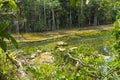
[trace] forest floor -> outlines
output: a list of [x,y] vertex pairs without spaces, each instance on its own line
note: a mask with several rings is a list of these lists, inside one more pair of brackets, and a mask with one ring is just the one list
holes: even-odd
[[113,29],[113,25],[111,24],[107,25],[93,26],[86,27],[71,29],[64,30],[54,31],[43,32],[35,33],[23,33],[19,35],[13,34],[13,35],[16,39],[18,42],[29,42],[40,41],[49,40],[53,39],[60,38],[68,36],[82,35],[85,36],[96,34],[102,32],[100,31],[112,30]]

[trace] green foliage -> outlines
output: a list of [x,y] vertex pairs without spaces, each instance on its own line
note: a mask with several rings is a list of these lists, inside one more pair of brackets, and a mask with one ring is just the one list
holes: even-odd
[[34,78],[34,79],[38,80],[42,80],[47,79],[48,80],[52,80],[52,75],[55,70],[56,70],[57,66],[50,64],[52,65],[45,64],[43,64],[38,66],[32,67],[27,67],[28,70],[33,74]]
[[79,0],[70,0],[71,5],[74,7],[78,6],[79,2]]
[[12,8],[11,10],[14,11],[17,9],[17,6],[14,0],[9,0],[9,3]]
[[8,12],[12,11],[16,11],[17,7],[17,6],[14,0],[4,0],[6,1],[2,0],[0,1],[1,3],[0,4],[0,8],[2,12],[4,11],[8,11]]
[[8,25],[9,24],[1,23],[0,26],[0,32],[5,31],[3,30],[7,30],[6,29]]
[[0,44],[1,48],[5,51],[7,50],[7,45],[5,41],[1,40],[0,39]]
[[114,33],[113,34],[117,40],[120,39],[120,13],[119,11],[117,17],[116,15],[116,20],[114,24]]
[[[12,65],[10,61],[7,57],[6,54],[7,54],[9,53],[5,52],[1,49],[0,50],[0,79],[3,80],[15,80],[16,79],[15,76],[17,70],[13,64]],[[9,54],[11,58],[15,58],[15,55],[13,54]],[[11,74],[12,74],[12,75],[11,76]]]
[[114,46],[114,48],[117,52],[120,57],[120,11],[119,11],[116,17],[116,20],[114,24],[114,30],[113,34],[116,39],[116,41],[113,46]]
[[[17,49],[18,47],[18,45],[16,41],[10,34],[6,32],[6,30],[8,26],[9,25],[7,21],[5,22],[1,22],[0,25],[0,44],[1,48],[5,51],[7,50],[7,42],[6,44],[5,39],[7,39],[11,41]],[[6,8],[6,10],[15,11],[17,7],[15,2],[14,1],[14,0],[5,1],[1,0],[0,2],[3,3],[0,5],[5,6],[0,8],[2,11],[3,9],[2,13],[3,11],[4,13],[4,8]],[[6,5],[5,3],[6,3],[12,8],[9,9]]]
[[[5,80],[9,80],[13,79],[11,80],[15,79],[15,76],[14,75],[16,70],[12,70],[15,69],[14,67],[10,62],[7,56],[7,54],[10,55],[6,52],[7,50],[7,41],[5,40],[10,40],[14,45],[17,49],[18,47],[18,45],[15,39],[8,33],[7,33],[6,29],[8,28],[9,24],[9,20],[2,20],[4,21],[0,21],[0,48],[1,46],[0,51],[0,79]],[[17,7],[15,1],[13,0],[0,0],[0,12],[5,14],[1,14],[0,13],[0,18],[4,15],[4,16],[9,18],[8,15],[12,15],[8,13],[11,12],[15,11]],[[13,75],[11,75],[12,72]],[[3,51],[4,49],[4,53]]]
[[0,44],[1,48],[5,51],[7,50],[7,45],[5,41],[3,40],[7,39],[11,41],[17,49],[18,47],[18,45],[16,41],[10,34],[5,31],[8,26],[8,24],[7,24],[3,23],[5,24],[0,24],[0,29],[1,27],[0,34]]

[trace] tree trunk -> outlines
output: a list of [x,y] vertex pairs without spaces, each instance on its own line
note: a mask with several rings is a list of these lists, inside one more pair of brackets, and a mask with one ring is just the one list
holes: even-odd
[[[34,16],[35,22],[35,24],[37,24],[37,20],[36,17],[37,19],[36,13],[37,15],[37,8],[36,10],[37,4],[38,3],[33,3],[35,4],[34,8],[35,12]],[[37,26],[39,25],[37,25],[33,26],[35,27],[35,32],[39,30],[38,29]]]
[[81,13],[83,16],[83,0],[81,0]]
[[16,28],[18,28],[16,30],[18,35],[20,35],[19,28],[19,10],[17,9],[18,14],[17,12],[16,24]]
[[94,21],[93,25],[96,26],[97,26],[97,17],[96,12],[94,16]]
[[71,9],[71,5],[70,8],[70,14],[69,19],[70,17],[69,27],[72,27],[72,18]]
[[43,27],[46,27],[46,11],[45,0],[44,1],[44,24],[45,26]]
[[17,19],[17,25],[16,23],[17,29],[18,30],[16,30],[18,35],[20,35],[19,28],[19,21]]
[[80,0],[80,5],[78,9],[78,26],[81,27],[82,25],[83,18],[82,20],[83,12],[83,0]]
[[89,25],[91,25],[91,20],[92,19],[88,18],[89,22]]
[[52,31],[55,30],[56,30],[55,23],[55,13],[53,8],[53,6],[51,10],[52,12]]
[[81,21],[80,16],[80,5],[78,8],[78,27],[82,26],[80,25]]
[[89,14],[88,12],[89,16],[88,14],[89,25],[91,25],[91,19],[90,10],[89,8]]
[[51,18],[50,14],[51,16],[51,10],[49,8],[49,13],[48,24],[49,30],[52,30],[52,25]]

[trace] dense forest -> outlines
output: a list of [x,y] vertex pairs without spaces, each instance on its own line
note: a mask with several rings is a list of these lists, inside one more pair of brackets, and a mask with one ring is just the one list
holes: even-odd
[[[77,28],[86,26],[90,26],[94,25],[94,26],[98,25],[107,24],[113,23],[115,21],[115,17],[119,8],[114,8],[114,6],[115,5],[111,4],[116,2],[116,0],[79,0],[76,6],[71,6],[70,0],[19,0],[19,8],[17,11],[18,14],[17,19],[12,22],[11,25],[8,30],[10,31],[8,32],[14,32],[18,31],[23,32],[34,32],[56,30],[68,28]],[[3,19],[5,19],[4,16]]]
[[120,80],[120,0],[0,0],[0,80]]

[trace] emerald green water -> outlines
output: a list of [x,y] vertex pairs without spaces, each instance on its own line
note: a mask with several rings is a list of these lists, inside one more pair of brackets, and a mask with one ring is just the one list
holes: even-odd
[[[106,54],[105,49],[105,48],[110,51],[111,45],[113,43],[113,39],[112,35],[110,31],[104,31],[106,32],[102,32],[101,34],[96,34],[88,36],[81,35],[73,36],[67,36],[62,38],[47,40],[43,41],[31,42],[23,43],[19,43],[19,49],[17,50],[21,49],[28,54],[31,54],[37,51],[37,50],[48,51],[53,51],[57,48],[56,47],[57,42],[62,41],[67,43],[68,45],[64,47],[66,48],[75,47],[84,46],[90,48],[95,48],[93,49],[101,53]],[[13,49],[13,50],[15,49],[10,46],[9,49]]]

